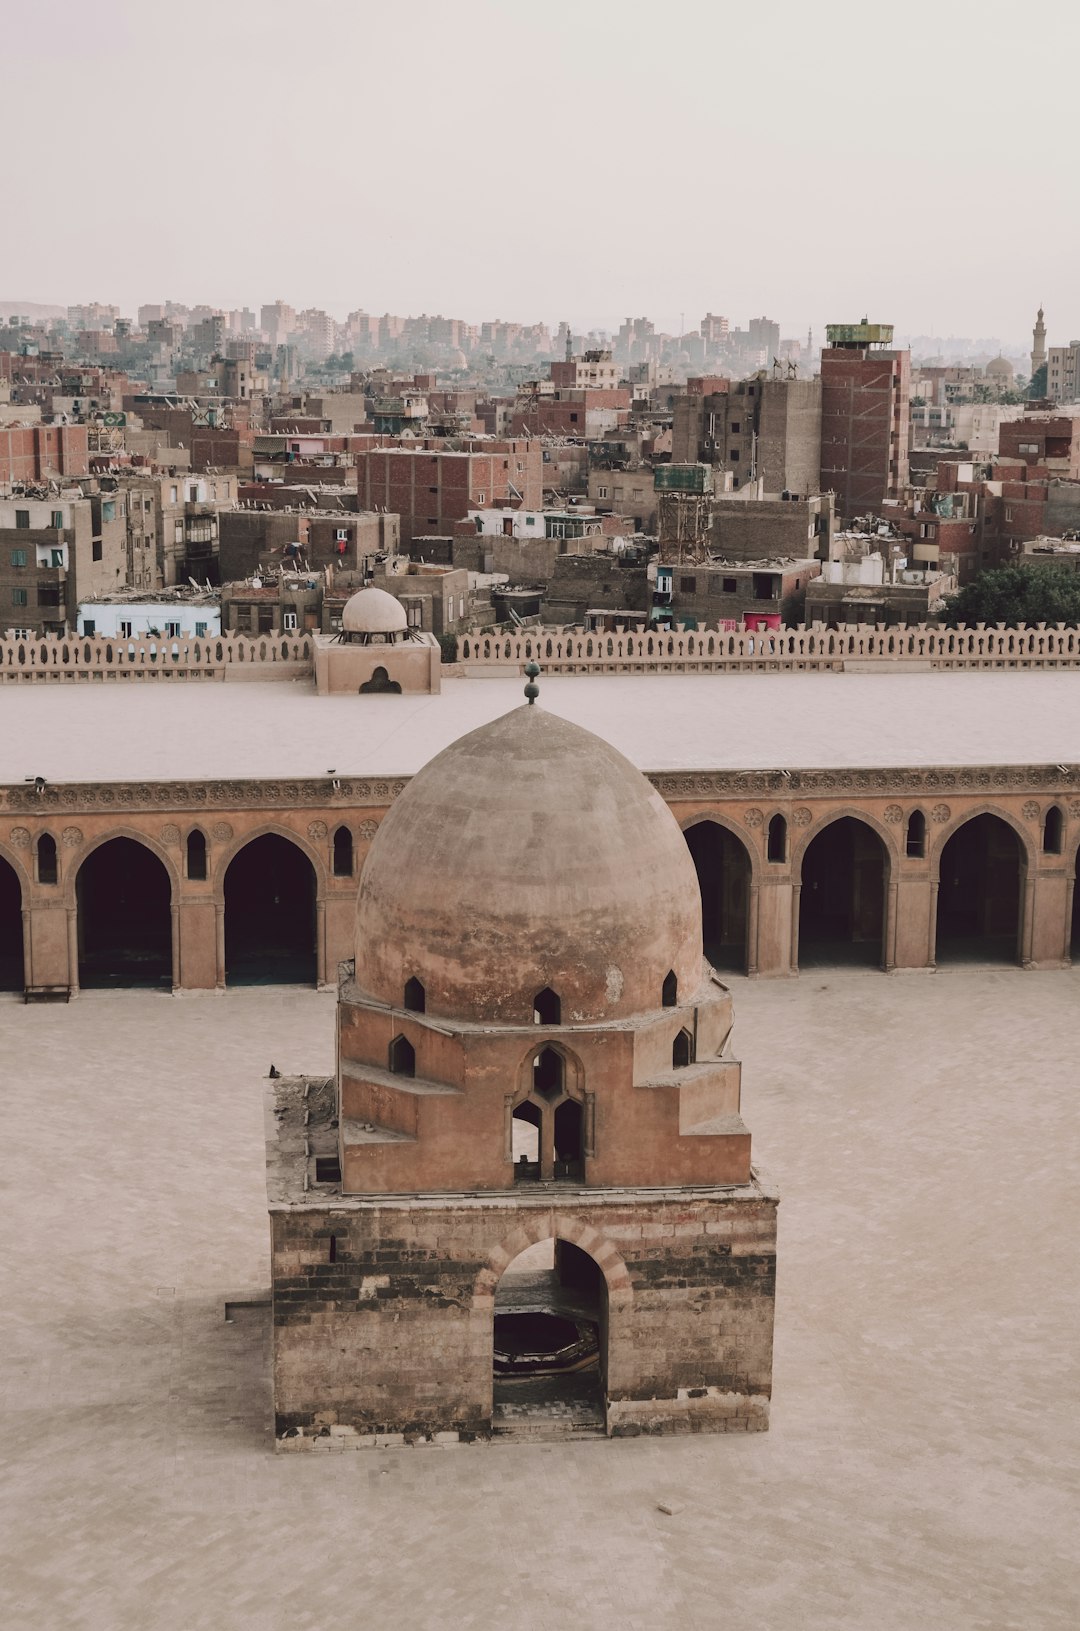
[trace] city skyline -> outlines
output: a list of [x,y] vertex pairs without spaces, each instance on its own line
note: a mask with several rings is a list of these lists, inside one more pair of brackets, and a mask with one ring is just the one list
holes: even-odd
[[[901,38],[847,0],[833,0],[825,20],[783,0],[744,16],[689,2],[667,12],[668,50],[633,11],[599,0],[584,8],[555,0],[541,16],[479,0],[386,13],[317,0],[302,15],[308,50],[296,50],[297,14],[279,2],[190,5],[181,28],[164,8],[106,0],[93,19],[63,0],[48,45],[53,103],[79,106],[94,82],[91,184],[81,187],[71,125],[41,121],[40,82],[28,73],[10,89],[14,125],[35,132],[32,163],[8,173],[8,218],[40,222],[51,200],[64,205],[49,228],[10,235],[4,293],[52,304],[96,296],[131,306],[155,287],[178,299],[234,308],[259,292],[345,315],[362,287],[368,309],[536,320],[535,312],[607,328],[627,314],[650,313],[670,333],[679,313],[780,311],[787,334],[868,314],[910,333],[996,334],[1019,346],[1042,300],[1062,340],[1080,320],[1070,282],[1078,229],[1060,211],[1054,164],[1031,164],[1028,127],[1000,115],[1000,79],[1034,84],[1042,70],[1045,32],[1018,35],[1004,4],[907,7]],[[985,237],[956,227],[980,193],[991,216],[995,198],[1022,199],[1026,220],[1055,212],[1057,252],[1051,265],[1035,265],[1024,233]],[[11,60],[32,60],[43,35],[28,15],[9,19]],[[1051,155],[1064,132],[1064,104],[1051,101],[1040,117],[1040,145]],[[99,95],[111,82],[137,88],[135,97]],[[1066,32],[1077,26],[1063,4],[1050,6]],[[961,189],[955,167],[975,166]]]

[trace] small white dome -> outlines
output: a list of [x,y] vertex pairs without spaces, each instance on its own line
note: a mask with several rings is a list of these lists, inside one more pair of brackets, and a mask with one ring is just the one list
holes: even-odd
[[408,629],[406,612],[400,601],[385,591],[372,586],[356,592],[345,604],[342,614],[342,628],[346,633],[367,634],[385,634],[406,633]]

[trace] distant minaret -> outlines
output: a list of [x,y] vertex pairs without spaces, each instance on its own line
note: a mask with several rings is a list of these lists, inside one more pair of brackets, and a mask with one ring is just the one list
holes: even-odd
[[1044,321],[1044,312],[1041,304],[1037,313],[1037,320],[1033,332],[1033,349],[1031,353],[1031,373],[1032,379],[1038,369],[1047,363],[1046,341],[1046,331]]
[[813,337],[812,326],[808,327],[807,346],[807,352],[809,356],[813,353]]
[[568,322],[566,325],[565,360],[568,362],[572,361],[573,355],[573,339],[571,327]]

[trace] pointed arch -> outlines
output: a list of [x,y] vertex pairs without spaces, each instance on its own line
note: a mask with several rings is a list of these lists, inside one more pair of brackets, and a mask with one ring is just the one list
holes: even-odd
[[534,1024],[546,1026],[558,1026],[561,1022],[561,998],[549,987],[545,986],[534,998]]
[[71,885],[77,912],[78,982],[82,988],[175,985],[173,933],[173,907],[178,887],[174,868],[141,834],[113,832],[85,849],[80,856]]
[[24,957],[25,945],[23,909],[26,896],[24,874],[0,851],[0,991],[24,991],[26,974]]
[[317,868],[308,847],[289,829],[266,828],[245,836],[224,858],[217,874],[224,912],[225,984],[315,984],[318,977],[317,922],[325,875],[320,864]]
[[705,954],[715,969],[748,973],[751,965],[751,898],[756,886],[760,855],[755,855],[733,823],[712,810],[685,822],[682,831],[697,872],[702,904],[702,931]]
[[895,851],[883,828],[857,811],[835,811],[814,829],[793,859],[792,875],[798,886],[798,962],[800,967],[874,963],[884,968],[887,961],[889,892]]

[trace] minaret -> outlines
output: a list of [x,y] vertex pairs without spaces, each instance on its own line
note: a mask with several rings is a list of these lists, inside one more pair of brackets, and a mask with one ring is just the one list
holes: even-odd
[[1046,338],[1046,331],[1044,321],[1044,312],[1041,304],[1037,313],[1037,320],[1033,332],[1033,348],[1031,354],[1031,375],[1033,379],[1038,369],[1047,363]]

